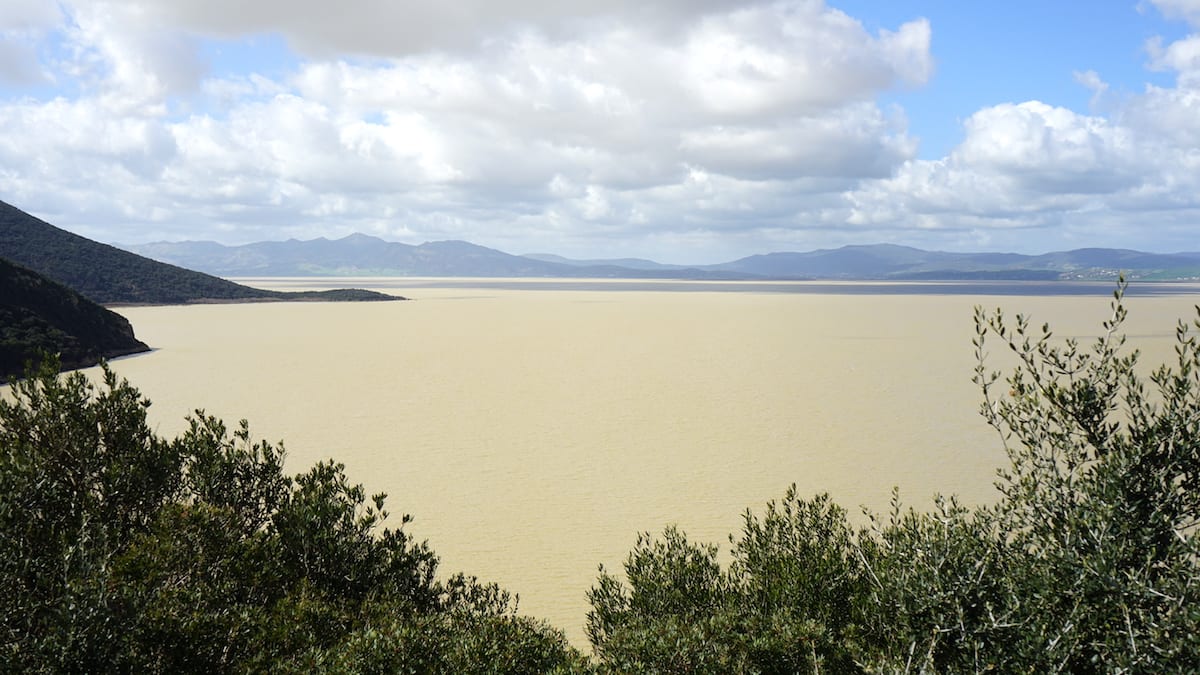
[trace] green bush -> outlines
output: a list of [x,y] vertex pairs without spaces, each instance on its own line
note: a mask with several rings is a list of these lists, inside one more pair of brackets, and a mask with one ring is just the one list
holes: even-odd
[[[1200,508],[1200,343],[1186,322],[1177,326],[1177,362],[1143,378],[1136,368],[1137,352],[1126,353],[1119,329],[1126,316],[1121,281],[1101,337],[1088,349],[1071,340],[1056,343],[1048,325],[1034,332],[1023,315],[1009,322],[1001,312],[976,312],[977,383],[983,393],[983,418],[999,431],[1012,465],[998,474],[999,501],[994,506],[970,508],[937,496],[930,511],[904,510],[896,497],[888,517],[871,516],[869,526],[853,531],[844,512],[823,495],[807,501],[790,490],[782,502],[769,504],[761,518],[747,513],[741,539],[732,540],[732,565],[721,570],[714,547],[694,545],[673,528],[657,539],[644,534],[625,562],[625,581],[603,572],[590,594],[589,634],[601,669],[613,672],[885,672],[889,673],[940,672],[1193,672],[1200,661],[1200,569],[1196,534]],[[989,340],[996,339],[1017,358],[1017,369],[1005,379],[987,367]]]
[[11,400],[0,401],[0,665],[3,672],[258,672],[327,670],[337,672],[496,672],[496,663],[516,664],[503,672],[542,672],[581,666],[582,661],[558,630],[514,614],[514,602],[500,589],[460,575],[438,581],[436,556],[425,544],[414,542],[401,528],[385,529],[384,494],[367,499],[361,486],[349,484],[340,463],[323,462],[293,479],[284,475],[282,447],[252,440],[245,421],[231,435],[222,422],[199,412],[186,432],[170,442],[155,435],[146,424],[147,401],[106,367],[101,388],[79,373],[57,376],[57,364],[51,362],[12,386]]

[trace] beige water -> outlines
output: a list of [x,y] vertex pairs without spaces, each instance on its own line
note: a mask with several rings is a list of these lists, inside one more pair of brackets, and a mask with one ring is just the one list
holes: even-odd
[[[403,303],[255,304],[121,309],[154,353],[118,361],[115,368],[152,399],[151,418],[162,434],[176,434],[189,410],[200,406],[230,422],[247,417],[256,436],[285,441],[291,470],[299,472],[320,458],[335,457],[370,491],[387,491],[390,511],[415,515],[410,531],[430,541],[447,571],[464,570],[519,593],[521,611],[548,619],[582,646],[587,591],[600,564],[617,568],[639,533],[677,523],[695,539],[725,544],[747,507],[758,508],[795,482],[803,495],[828,490],[844,507],[885,509],[893,485],[913,504],[924,506],[933,492],[957,493],[970,503],[991,500],[994,469],[1005,460],[996,435],[977,415],[978,395],[972,383],[971,307],[980,301],[1052,320],[1061,334],[1092,335],[1108,312],[1105,298],[691,292],[541,289],[532,283],[527,289],[412,287],[399,291],[417,300]],[[1169,356],[1175,317],[1191,315],[1195,297],[1135,298],[1129,330],[1152,360]]]

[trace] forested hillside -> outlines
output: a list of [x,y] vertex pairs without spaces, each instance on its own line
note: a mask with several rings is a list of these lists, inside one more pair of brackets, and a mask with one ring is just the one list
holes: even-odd
[[58,354],[64,368],[72,368],[94,365],[102,358],[109,358],[148,350],[148,346],[135,338],[133,329],[126,319],[60,284],[0,258],[0,381],[22,372],[25,361],[37,361],[43,353]]
[[208,301],[273,300],[392,300],[396,297],[364,290],[289,293],[261,290],[234,283],[224,279],[159,262],[67,232],[4,202],[0,202],[0,257],[7,258],[73,289],[96,302],[104,304],[178,304]]

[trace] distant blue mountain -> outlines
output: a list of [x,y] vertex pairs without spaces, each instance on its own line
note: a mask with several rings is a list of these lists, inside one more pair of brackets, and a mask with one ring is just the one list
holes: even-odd
[[660,263],[650,260],[638,258],[596,259],[576,260],[553,254],[525,254],[524,257],[547,262],[551,262],[579,267],[618,267],[636,270],[673,270],[694,269],[687,266],[666,264]]
[[1159,254],[1120,249],[1088,248],[1037,255],[988,252],[964,253],[932,251],[890,244],[858,245],[804,252],[778,252],[755,255],[715,265],[681,266],[634,258],[577,260],[551,254],[514,255],[463,241],[443,241],[412,245],[356,234],[339,239],[294,240],[225,246],[212,242],[164,242],[126,247],[132,251],[154,259],[222,276],[409,276],[734,279],[894,279],[926,280],[985,279],[1008,280],[1112,279],[1122,272],[1132,279],[1173,280],[1200,280],[1200,253]]
[[131,251],[159,260],[223,276],[356,276],[389,275],[446,276],[536,276],[554,275],[559,270],[557,265],[510,255],[491,249],[460,241],[433,242],[416,246],[384,240],[363,234],[353,234],[335,241],[323,238],[304,241],[294,240],[255,243],[238,246],[225,246],[211,242],[164,242],[126,247]]
[[850,246],[799,253],[787,252],[752,256],[714,266],[715,269],[780,278],[953,280],[960,279],[1037,280],[1070,279],[1112,279],[1123,273],[1132,278],[1169,280],[1200,279],[1200,255],[1178,254],[1159,254],[1119,249],[1090,248],[1036,255],[985,252],[967,253],[929,251],[903,246],[882,244]]
[[438,241],[415,245],[393,242],[362,234],[354,234],[335,240],[321,238],[304,241],[261,242],[237,246],[224,246],[211,242],[162,242],[125,247],[130,251],[158,260],[222,276],[399,276],[655,278],[729,278],[733,275],[722,271],[666,266],[639,268],[622,266],[608,261],[558,261],[515,255],[463,241]]
[[893,245],[872,245],[868,246],[848,246],[831,250],[825,249],[806,252],[781,252],[755,255],[712,267],[719,269],[778,278],[795,277],[835,278],[839,277],[854,278],[886,276],[909,269],[929,259],[932,254],[915,248]]

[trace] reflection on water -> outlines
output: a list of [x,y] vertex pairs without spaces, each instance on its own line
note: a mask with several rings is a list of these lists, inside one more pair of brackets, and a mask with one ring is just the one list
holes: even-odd
[[[845,507],[883,509],[896,484],[908,502],[923,506],[934,492],[957,493],[970,503],[991,500],[994,470],[1005,459],[995,434],[979,420],[972,375],[972,294],[838,293],[615,291],[602,284],[568,290],[532,281],[519,290],[468,279],[429,287],[362,278],[356,284],[400,292],[416,302],[343,304],[294,303],[122,308],[153,352],[114,365],[154,402],[150,417],[161,433],[175,435],[193,407],[232,421],[247,417],[256,435],[285,442],[294,473],[330,455],[345,463],[350,477],[388,495],[390,511],[413,513],[412,531],[442,556],[445,571],[464,570],[520,593],[522,611],[551,620],[582,645],[586,593],[600,563],[616,568],[641,532],[677,523],[695,539],[723,544],[744,510],[781,496],[792,481],[804,495],[826,490]],[[1085,297],[985,297],[981,301],[1053,321],[1061,335],[1092,335],[1107,314],[1107,290]],[[1175,317],[1190,315],[1195,296],[1139,298],[1131,304],[1131,331],[1152,360],[1168,356]],[[278,283],[289,288],[314,282]]]

